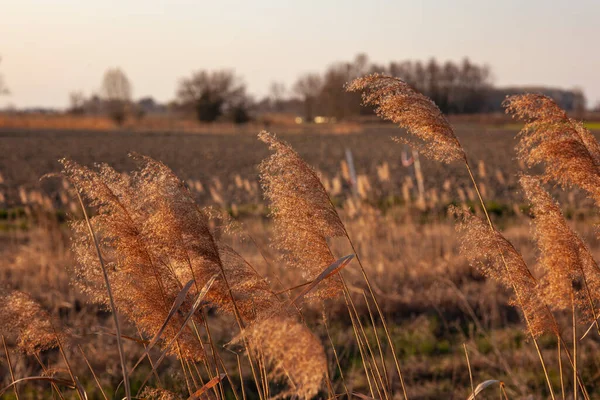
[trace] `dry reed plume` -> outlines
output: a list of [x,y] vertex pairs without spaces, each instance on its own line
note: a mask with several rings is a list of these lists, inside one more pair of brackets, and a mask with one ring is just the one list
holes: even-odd
[[144,389],[140,397],[145,400],[180,400],[181,397],[174,393],[168,390],[160,388],[152,388],[148,387]]
[[521,255],[507,239],[495,229],[492,233],[488,224],[479,218],[464,210],[453,208],[452,210],[460,219],[457,229],[461,237],[461,253],[484,274],[507,288],[514,291],[516,298],[515,305],[521,308],[531,333],[535,337],[547,332],[556,333],[558,329],[554,320],[540,296],[538,282],[531,274]]
[[566,114],[553,100],[546,96],[535,94],[526,94],[507,98],[503,104],[507,112],[524,121],[525,125],[519,134],[520,142],[517,148],[519,158],[531,167],[542,163],[546,170],[542,176],[545,182],[553,181],[565,187],[575,185],[585,190],[596,203],[600,205],[600,146],[591,133],[584,127],[582,123],[569,118]]
[[396,140],[406,143],[418,149],[422,154],[439,161],[447,163],[466,159],[465,153],[456,136],[453,129],[436,104],[430,99],[412,88],[405,82],[398,78],[379,74],[373,74],[356,79],[348,84],[346,89],[353,92],[362,91],[363,103],[375,107],[375,112],[382,118],[393,122],[406,129],[420,140],[416,142],[405,138],[397,138]]
[[[445,163],[460,160],[464,162],[486,219],[482,220],[465,211],[454,208],[454,213],[461,217],[457,228],[462,237],[462,252],[471,263],[478,265],[484,274],[497,281],[514,292],[516,300],[514,304],[521,309],[544,371],[546,382],[552,398],[554,397],[551,381],[536,338],[543,333],[549,332],[559,336],[559,329],[553,316],[544,302],[540,286],[529,270],[522,257],[509,241],[497,231],[486,207],[483,197],[483,186],[478,185],[465,153],[452,128],[437,106],[430,99],[416,91],[400,79],[375,74],[354,80],[346,87],[350,91],[363,91],[363,100],[366,105],[372,105],[379,116],[398,124],[420,139],[425,155]],[[525,126],[519,155],[531,165],[544,161],[558,162],[547,167],[547,177],[555,179],[563,184],[571,180],[585,188],[593,197],[597,193],[600,181],[597,165],[600,147],[582,125],[569,120],[563,112],[550,101],[528,100],[527,96],[512,98],[507,107],[521,116],[541,119]],[[565,138],[544,140],[544,134],[562,132],[562,125],[567,125],[571,129]],[[577,376],[576,360],[573,373]],[[599,204],[600,197],[594,197]]]
[[[390,333],[366,273],[354,246],[328,194],[316,173],[290,146],[278,140],[274,135],[264,131],[259,134],[259,139],[268,144],[274,153],[262,163],[260,167],[262,184],[266,198],[270,201],[276,236],[275,244],[285,254],[284,259],[292,266],[302,270],[306,279],[315,280],[335,259],[326,239],[336,237],[345,237],[351,246],[380,319],[392,354],[405,398],[407,398],[405,385]],[[352,319],[352,313],[355,307],[343,280],[336,277],[323,279],[309,296],[319,299],[334,297],[344,292],[347,307]],[[360,342],[365,335],[363,329],[358,329],[356,325],[361,325],[353,320],[353,326],[356,338]],[[361,348],[361,356],[364,365],[367,355]],[[376,368],[375,374],[383,381],[382,373]],[[383,351],[377,338],[380,355],[383,359]],[[375,358],[374,352],[369,348],[370,358]],[[371,321],[375,330],[375,322],[371,314]],[[384,363],[382,367],[387,377],[387,371]]]
[[572,305],[572,294],[577,298],[579,307],[589,321],[594,320],[597,313],[595,304],[600,296],[600,269],[581,237],[568,226],[559,206],[543,188],[539,180],[529,176],[523,176],[520,181],[531,204],[534,217],[535,235],[540,251],[539,261],[545,270],[545,275],[540,282],[547,304],[559,310],[570,309]]
[[0,309],[0,321],[2,321],[0,328],[0,335],[15,343],[20,350],[29,355],[37,354],[43,351],[56,347],[67,338],[67,333],[60,331],[56,328],[56,323],[52,321],[52,317],[44,310],[40,304],[27,294],[17,290],[5,290],[0,296],[0,302],[2,306]]
[[[239,319],[240,327],[249,333],[251,347],[246,348],[255,356],[265,357],[272,368],[274,376],[281,377],[284,371],[291,384],[287,394],[303,397],[315,395],[321,387],[324,370],[317,355],[324,354],[322,346],[304,326],[283,317],[285,310],[264,279],[232,248],[220,242],[211,226],[210,218],[215,218],[214,213],[199,208],[185,185],[163,164],[146,157],[135,155],[134,159],[141,167],[130,175],[120,174],[104,164],[95,171],[63,160],[65,174],[75,187],[82,191],[98,211],[91,222],[100,239],[117,308],[148,336],[153,336],[160,328],[182,287],[190,280],[194,280],[196,293],[214,275],[222,271],[226,280],[218,279],[204,299],[208,304]],[[107,305],[108,301],[92,243],[83,222],[74,222],[73,227],[76,234],[73,247],[78,258],[77,279],[79,286],[97,302]],[[177,355],[186,359],[199,360],[206,356],[201,342],[188,330],[178,337]],[[184,315],[191,309],[190,300],[186,300],[176,316],[172,318],[162,337],[163,343],[169,343],[177,333]],[[199,314],[195,314],[194,321],[201,322]],[[165,397],[165,391],[155,394]],[[304,350],[307,358],[301,358]]]
[[[274,223],[275,237],[274,241],[277,248],[284,253],[284,259],[291,267],[299,269],[307,280],[313,280],[329,265],[335,261],[327,242],[328,238],[346,236],[344,227],[338,215],[316,173],[291,147],[268,132],[260,132],[259,139],[266,143],[275,152],[260,165],[260,175],[265,197],[269,200]],[[311,296],[321,298],[333,297],[341,293],[341,285],[337,279],[325,279]]]
[[288,382],[289,390],[279,394],[275,398],[279,398],[296,395],[302,398],[313,398],[319,391],[326,376],[327,362],[324,350],[320,342],[305,325],[289,317],[274,317],[255,324],[247,333],[255,353],[256,358],[263,358],[265,363],[271,367],[270,378],[274,381]]
[[[252,320],[260,310],[272,305],[268,284],[225,246],[219,246],[209,226],[208,216],[196,204],[186,187],[166,166],[149,158],[136,156],[140,169],[130,175],[121,174],[106,165],[99,166],[97,172],[67,160],[63,161],[65,175],[91,202],[98,211],[97,215],[91,218],[91,223],[98,235],[109,273],[111,284],[119,311],[129,318],[147,335],[152,336],[159,330],[180,290],[188,281],[193,280],[195,284],[190,293],[195,294],[215,274],[224,270],[241,314]],[[74,235],[73,248],[78,260],[76,281],[92,300],[107,305],[108,299],[94,247],[84,222],[73,222]],[[205,299],[217,308],[232,312],[231,297],[221,278],[212,287]],[[203,357],[203,348],[189,330],[178,338],[185,358],[198,359]],[[181,315],[171,320],[162,338],[168,343],[181,325]],[[180,309],[185,314],[192,307],[189,298]]]

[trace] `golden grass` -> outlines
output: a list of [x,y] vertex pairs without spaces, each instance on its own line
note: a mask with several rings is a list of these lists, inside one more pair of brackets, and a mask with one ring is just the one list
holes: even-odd
[[[187,398],[227,398],[226,392],[239,400],[251,389],[260,399],[336,397],[343,393],[361,398],[393,399],[401,394],[406,400],[420,389],[405,382],[405,363],[400,369],[398,338],[403,334],[388,323],[403,297],[428,296],[411,287],[411,275],[423,259],[423,253],[395,255],[407,264],[401,277],[372,269],[363,260],[386,259],[380,252],[398,250],[398,233],[385,230],[384,219],[370,207],[356,207],[351,216],[356,223],[345,225],[326,188],[333,188],[287,144],[264,131],[258,136],[273,152],[260,166],[261,179],[273,222],[273,249],[263,249],[250,232],[243,232],[261,256],[250,259],[242,256],[229,232],[227,221],[197,204],[192,191],[166,165],[147,157],[132,155],[139,168],[126,175],[105,164],[92,169],[63,159],[64,175],[79,196],[85,219],[71,221],[73,252],[77,262],[72,280],[90,301],[111,312],[115,324],[119,361],[125,398],[131,399],[130,376],[146,358],[151,362],[136,397],[174,399],[185,393]],[[364,102],[375,107],[379,115],[407,129],[427,156],[444,163],[462,161],[473,185],[471,200],[480,202],[481,210],[449,209],[460,217],[457,226],[463,256],[486,277],[511,291],[536,351],[519,350],[540,360],[547,392],[553,399],[556,388],[551,374],[558,367],[562,394],[566,389],[561,356],[565,355],[572,373],[573,397],[591,398],[580,370],[582,356],[578,336],[579,324],[596,322],[600,271],[588,246],[566,221],[559,206],[543,188],[539,179],[581,187],[599,204],[600,146],[582,124],[567,117],[549,98],[529,95],[508,99],[507,109],[527,121],[520,135],[519,156],[527,164],[545,166],[541,178],[524,177],[520,180],[532,205],[539,256],[540,278],[519,250],[495,224],[486,207],[484,188],[477,180],[453,127],[433,102],[397,78],[373,75],[353,81],[347,88],[364,92]],[[66,386],[83,400],[91,389],[81,386],[79,375],[90,371],[100,394],[105,396],[100,377],[109,373],[95,369],[93,359],[79,347],[87,370],[75,370],[68,344],[74,335],[30,296],[14,289],[3,295],[1,335],[37,360],[46,376],[53,374],[42,358],[57,346],[62,364],[55,377],[18,377],[5,344],[10,380],[3,393],[27,381],[48,381],[60,397]],[[327,321],[337,307],[349,317],[348,333],[360,357],[355,367],[344,370],[344,345],[332,337]],[[503,398],[508,398],[503,381],[491,378],[474,387],[474,371],[482,370],[464,345],[470,388],[463,388],[473,399],[488,387],[499,385]],[[457,290],[447,267],[420,272],[421,285],[434,283]],[[171,357],[183,381],[179,387],[164,387],[157,370]],[[527,394],[490,335],[484,335],[513,382],[515,393]],[[486,332],[464,294],[453,300],[466,305],[479,330]],[[541,340],[555,339],[559,353],[550,360]],[[254,387],[247,390],[242,367],[250,366]],[[323,333],[311,314],[321,314],[329,345],[321,340]],[[416,231],[428,229],[416,226],[401,240],[420,240]],[[388,290],[403,279],[410,294]],[[389,181],[389,165],[378,170],[381,181]],[[335,261],[345,266],[351,257],[338,258],[350,251],[356,260],[343,270]],[[232,353],[236,356],[234,368],[224,358]],[[480,162],[478,172],[480,180],[487,175]],[[140,340],[127,335],[127,331],[139,332]],[[383,238],[391,243],[371,248]],[[368,391],[369,396],[354,391],[355,386]],[[120,383],[110,389],[119,396]],[[132,355],[140,360],[130,369]],[[95,210],[88,219],[85,207]],[[151,348],[161,347],[158,358]],[[364,183],[358,199],[368,190]],[[572,350],[565,344],[570,334]],[[237,381],[230,371],[239,370]],[[157,388],[144,388],[149,381]]]

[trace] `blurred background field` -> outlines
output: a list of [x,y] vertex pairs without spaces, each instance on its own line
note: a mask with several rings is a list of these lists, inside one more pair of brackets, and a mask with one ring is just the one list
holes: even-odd
[[[412,151],[389,138],[402,132],[388,124],[363,124],[348,132],[337,132],[329,126],[270,127],[283,139],[290,143],[308,163],[316,168],[357,245],[357,249],[374,282],[404,366],[409,396],[414,399],[465,398],[471,393],[462,344],[466,342],[475,380],[502,379],[515,399],[532,392],[543,393],[545,383],[515,307],[508,304],[508,293],[483,277],[459,255],[453,219],[446,214],[449,204],[472,206],[476,199],[463,170],[420,158],[421,173],[416,173]],[[190,187],[200,204],[223,210],[242,223],[253,240],[226,239],[281,290],[291,287],[298,279],[276,263],[277,253],[270,247],[271,225],[258,181],[257,164],[269,154],[267,148],[256,139],[258,125],[230,131],[213,124],[203,132],[103,130],[3,128],[0,132],[2,155],[0,159],[0,209],[1,277],[5,285],[28,292],[75,332],[96,369],[110,371],[118,368],[113,337],[105,333],[112,328],[109,314],[86,302],[86,298],[68,283],[74,261],[69,249],[68,218],[81,218],[79,207],[64,181],[43,175],[60,171],[59,158],[68,157],[89,166],[100,160],[125,173],[134,167],[127,154],[134,151],[164,162]],[[516,127],[466,122],[457,124],[457,134],[470,156],[494,221],[534,267],[537,253],[531,234],[527,205],[516,183],[521,168],[514,154]],[[368,390],[361,374],[360,357],[342,301],[329,303],[328,318],[333,339],[336,343],[347,380],[357,392]],[[592,224],[597,220],[589,201],[577,191],[556,191],[570,221],[589,242],[595,255],[600,255]],[[594,337],[581,345],[580,371],[591,386],[599,379],[600,367],[593,356],[600,342]],[[351,264],[344,273],[352,284],[358,307],[365,307],[358,271]],[[23,377],[37,369],[33,361],[16,357],[16,372]],[[556,338],[540,342],[548,360],[556,359]],[[165,363],[160,373],[182,383],[175,363]],[[307,314],[321,339],[327,340],[318,312]],[[333,241],[333,250],[340,256],[350,252],[346,245]],[[22,391],[34,398],[41,388],[34,385]],[[104,375],[103,384],[115,386],[114,375]],[[139,344],[127,342],[127,351],[140,352]],[[56,352],[43,355],[60,365]],[[551,378],[558,384],[557,371],[551,371]]]
[[[0,203],[4,209],[19,207],[35,199],[60,210],[67,210],[69,201],[56,180],[39,180],[45,175],[60,171],[59,159],[66,157],[87,165],[106,163],[125,173],[134,166],[127,154],[132,152],[150,156],[167,164],[196,194],[200,204],[217,204],[227,208],[238,208],[244,212],[263,203],[259,186],[257,166],[269,151],[255,137],[264,126],[255,124],[241,127],[212,125],[202,127],[203,132],[154,131],[104,130],[17,129],[1,128],[3,156],[0,160]],[[268,128],[293,146],[304,159],[318,170],[327,189],[340,206],[348,199],[354,199],[383,211],[392,206],[421,206],[425,212],[443,210],[448,204],[474,202],[475,198],[464,171],[458,166],[446,166],[420,157],[421,173],[416,175],[412,151],[409,147],[392,142],[391,138],[403,135],[400,130],[389,124],[274,126]],[[514,149],[519,125],[458,123],[456,129],[482,184],[485,198],[492,203],[492,213],[512,216],[524,203],[517,187],[518,174],[524,167],[516,158]],[[587,201],[575,191],[565,193],[556,191],[562,203],[570,207],[570,213],[585,212]],[[349,170],[349,156],[355,172]],[[419,188],[419,174],[422,178],[422,189]],[[417,204],[421,196],[425,204]]]

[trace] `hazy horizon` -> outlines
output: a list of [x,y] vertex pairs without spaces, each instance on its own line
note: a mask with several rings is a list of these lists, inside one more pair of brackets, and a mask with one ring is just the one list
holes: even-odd
[[391,2],[381,1],[359,2],[311,1],[288,3],[269,0],[205,2],[177,1],[80,2],[63,0],[50,3],[38,0],[0,1],[2,20],[0,27],[0,71],[12,93],[0,98],[0,107],[12,104],[18,107],[66,107],[71,91],[83,91],[87,96],[97,92],[105,69],[118,66],[124,70],[132,82],[134,98],[150,96],[161,102],[173,100],[178,80],[200,69],[232,69],[244,79],[250,93],[258,97],[266,95],[271,81],[283,82],[289,88],[298,76],[306,72],[321,72],[332,62],[352,60],[358,53],[365,53],[376,63],[404,60],[459,60],[468,56],[473,62],[491,65],[496,85],[543,85],[568,89],[576,87],[583,89],[590,107],[600,100],[600,81],[595,77],[600,65],[600,55],[592,50],[591,39],[600,36],[600,26],[595,20],[600,13],[600,1],[507,1],[502,4],[462,0],[458,1]]

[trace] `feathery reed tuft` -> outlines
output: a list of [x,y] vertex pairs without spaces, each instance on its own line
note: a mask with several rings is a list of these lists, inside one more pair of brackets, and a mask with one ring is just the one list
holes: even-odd
[[142,393],[140,399],[147,400],[183,400],[181,397],[170,391],[165,389],[158,388],[154,388],[146,387]]
[[[184,315],[191,309],[193,298],[213,275],[224,270],[241,314],[249,318],[255,318],[257,304],[264,306],[265,298],[272,297],[267,282],[257,276],[253,269],[236,257],[232,257],[228,248],[220,246],[209,226],[208,216],[197,205],[185,185],[163,164],[149,158],[135,155],[134,159],[141,167],[130,175],[121,174],[106,165],[99,166],[97,171],[79,165],[71,161],[63,160],[64,174],[91,202],[99,213],[89,220],[97,234],[106,263],[116,304],[120,312],[135,323],[145,334],[152,336],[158,331],[183,286],[190,280],[196,282],[189,296],[180,309],[181,313],[172,318],[163,335],[164,342],[168,343],[178,331]],[[96,302],[107,304],[108,300],[93,243],[86,231],[85,222],[77,221],[72,224],[75,233],[73,248],[78,260],[76,283]],[[225,311],[232,311],[231,297],[223,279],[218,279],[205,298],[207,302]],[[191,331],[186,331],[177,339],[183,353],[178,355],[191,359],[199,359],[204,356],[201,345]]]
[[540,256],[539,260],[546,273],[540,282],[547,304],[559,310],[570,309],[572,305],[572,293],[576,297],[578,306],[589,321],[595,319],[596,312],[595,305],[600,296],[600,269],[581,237],[568,226],[559,206],[543,188],[539,180],[530,176],[524,176],[519,180],[531,204],[534,217],[535,235],[540,251]]
[[290,317],[277,316],[259,322],[245,332],[251,343],[257,359],[263,357],[270,369],[269,375],[273,380],[289,382],[289,389],[276,397],[281,398],[291,396],[306,399],[312,398],[320,391],[326,375],[327,363],[325,352],[321,343],[310,331],[306,326]]
[[[327,242],[328,238],[346,236],[345,229],[327,193],[313,168],[308,165],[289,145],[277,139],[274,135],[264,131],[259,134],[259,139],[266,143],[274,153],[260,164],[260,175],[265,197],[269,200],[276,234],[275,243],[277,248],[285,254],[284,258],[290,266],[301,269],[306,280],[313,280],[329,265],[335,261]],[[337,279],[325,279],[310,296],[320,298],[326,298],[338,295],[342,287]]]
[[520,142],[517,148],[519,158],[525,162],[529,167],[540,164],[544,165],[545,171],[542,177],[545,182],[553,181],[565,187],[575,185],[585,190],[596,203],[600,206],[600,146],[593,136],[581,123],[570,118],[565,113],[553,100],[546,96],[535,94],[527,94],[508,97],[503,103],[507,113],[511,113],[517,118],[525,121],[525,125],[519,134]]
[[427,157],[446,163],[466,159],[465,153],[456,136],[453,129],[436,104],[429,98],[418,92],[401,79],[379,74],[372,74],[354,80],[346,86],[347,91],[355,92],[362,91],[363,104],[374,106],[378,116],[395,123],[406,129],[420,140],[415,142],[405,138],[396,138],[397,141],[406,143],[416,148]]
[[536,337],[544,333],[550,332],[554,333],[559,332],[555,320],[540,297],[538,282],[531,274],[521,255],[507,239],[499,232],[490,228],[489,224],[465,210],[454,207],[450,210],[460,218],[457,230],[461,237],[461,252],[473,266],[477,266],[482,273],[507,288],[513,290],[516,299],[513,303],[521,309],[527,322],[528,328],[532,336]]
[[16,290],[7,290],[0,294],[0,303],[3,305],[0,308],[0,335],[6,337],[9,341],[14,341],[19,349],[25,353],[31,355],[59,346],[59,341],[63,341],[68,337],[65,332],[57,330],[52,318],[42,307],[39,303],[26,293]]

